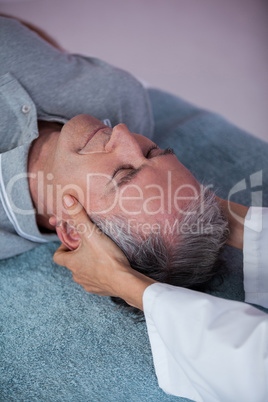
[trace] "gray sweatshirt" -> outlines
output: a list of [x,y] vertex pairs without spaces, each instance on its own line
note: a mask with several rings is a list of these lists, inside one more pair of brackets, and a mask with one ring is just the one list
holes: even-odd
[[128,73],[95,58],[69,54],[59,51],[46,42],[35,33],[13,19],[0,17],[0,259],[6,258],[27,251],[41,243],[56,240],[57,236],[53,234],[41,234],[36,223],[34,210],[28,186],[27,171],[28,152],[31,142],[38,137],[37,120],[53,121],[63,123],[78,114],[84,113],[92,115],[101,120],[109,119],[113,126],[123,121],[132,132],[139,133],[151,138],[153,133],[153,121],[151,107],[147,92],[140,82]]

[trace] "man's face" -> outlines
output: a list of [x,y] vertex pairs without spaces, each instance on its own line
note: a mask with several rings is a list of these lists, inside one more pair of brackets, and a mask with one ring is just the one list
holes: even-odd
[[46,203],[50,209],[51,214],[59,215],[59,211],[62,207],[62,193],[68,193],[74,195],[84,207],[89,215],[96,213],[105,217],[120,215],[127,219],[140,224],[147,222],[152,225],[165,219],[173,219],[191,199],[196,198],[199,190],[199,185],[190,172],[181,164],[170,150],[161,150],[152,141],[141,135],[130,133],[125,124],[119,124],[112,129],[90,115],[78,115],[66,123],[58,136],[54,136],[50,154],[45,169],[45,175],[47,179],[47,187],[51,187],[45,196],[48,198]]

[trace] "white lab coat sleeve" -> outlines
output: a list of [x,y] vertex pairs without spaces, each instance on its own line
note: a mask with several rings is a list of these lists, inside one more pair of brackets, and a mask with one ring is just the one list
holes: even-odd
[[[156,283],[150,286],[144,291],[143,302],[145,317],[152,350],[155,369],[160,387],[166,392],[177,396],[186,397],[197,402],[201,401],[208,402],[221,401],[266,402],[268,398],[268,315],[247,304],[239,302],[217,298],[209,295],[165,284]],[[260,285],[247,294],[254,294],[260,302],[259,294],[266,293],[267,288],[262,282],[262,275],[267,278],[265,268],[265,255],[256,244],[258,252],[257,264],[248,263],[249,255],[253,256],[254,252],[246,253],[247,272],[251,272],[251,276],[257,277]],[[244,245],[249,248],[248,231],[255,239],[255,243],[260,242],[263,248],[267,229],[267,211],[261,217],[262,235],[259,234],[260,223],[248,222],[244,236]],[[251,208],[251,215],[247,219],[255,218],[260,222],[260,211]],[[255,267],[259,270],[257,274],[253,273]],[[251,281],[246,278],[245,284]],[[253,288],[247,285],[249,290]]]
[[150,286],[145,290],[143,300],[145,317],[152,350],[155,369],[160,387],[166,392],[177,396],[186,397],[197,402],[201,401],[205,402],[220,401],[266,402],[268,398],[268,315],[245,303],[221,299],[205,294],[165,284],[156,283]]
[[268,308],[268,208],[263,208],[251,207],[248,212],[245,219],[244,234],[244,278],[245,300],[246,302],[260,305]]

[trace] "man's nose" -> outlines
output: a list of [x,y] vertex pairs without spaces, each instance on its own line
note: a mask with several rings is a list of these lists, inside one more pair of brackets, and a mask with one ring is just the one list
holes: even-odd
[[139,145],[134,136],[130,132],[125,124],[122,123],[117,125],[113,128],[112,133],[110,139],[105,148],[107,152],[115,151],[117,150],[128,154],[133,153],[137,154],[142,155],[142,151]]

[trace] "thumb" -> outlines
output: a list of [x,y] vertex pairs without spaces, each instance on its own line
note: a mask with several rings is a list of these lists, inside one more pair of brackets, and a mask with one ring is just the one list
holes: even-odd
[[60,265],[65,266],[68,260],[69,253],[68,255],[69,249],[63,244],[61,244],[59,248],[58,248],[54,254],[53,259],[56,264]]
[[70,225],[69,226],[74,228],[81,237],[91,234],[96,228],[95,224],[91,221],[87,213],[81,204],[77,200],[76,198],[68,194],[63,196],[63,201],[65,209],[65,213],[67,214],[70,219],[66,222]]

